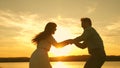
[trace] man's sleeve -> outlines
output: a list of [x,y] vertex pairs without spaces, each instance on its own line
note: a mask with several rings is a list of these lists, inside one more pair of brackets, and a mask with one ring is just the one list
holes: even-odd
[[82,35],[74,39],[76,42],[79,42],[87,40],[91,35],[91,31],[89,30],[85,30]]

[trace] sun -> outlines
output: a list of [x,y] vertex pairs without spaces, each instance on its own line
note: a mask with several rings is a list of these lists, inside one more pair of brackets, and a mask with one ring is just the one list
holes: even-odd
[[[68,31],[70,30],[68,30],[63,27],[61,27],[59,26],[56,31],[54,35],[54,37],[58,43],[65,40],[70,39],[72,39],[70,37],[72,36],[68,34],[72,34]],[[70,45],[67,45],[61,48],[55,48],[53,45],[50,50],[50,55],[55,56],[68,56],[71,50]]]
[[71,51],[70,47],[69,46],[68,44],[67,46],[66,46],[62,48],[56,48],[52,46],[50,51],[50,55],[55,56],[69,56],[69,55]]

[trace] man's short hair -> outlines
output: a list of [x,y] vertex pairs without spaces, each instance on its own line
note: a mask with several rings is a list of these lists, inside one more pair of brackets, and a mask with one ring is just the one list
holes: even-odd
[[91,19],[86,17],[87,18],[81,18],[81,21],[87,23],[91,24],[89,25],[92,26],[92,22]]

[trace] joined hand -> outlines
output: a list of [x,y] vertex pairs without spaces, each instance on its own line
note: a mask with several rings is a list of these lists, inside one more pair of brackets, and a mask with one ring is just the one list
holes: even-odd
[[72,39],[67,39],[69,40],[65,40],[65,43],[69,44],[73,44],[74,40]]

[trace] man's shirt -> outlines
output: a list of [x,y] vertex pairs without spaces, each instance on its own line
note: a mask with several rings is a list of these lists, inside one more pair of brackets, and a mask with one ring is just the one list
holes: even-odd
[[90,27],[85,28],[83,34],[80,36],[76,38],[75,37],[75,41],[79,42],[83,41],[87,44],[88,50],[94,49],[97,48],[102,48],[103,49],[104,48],[102,39],[101,38],[97,32],[94,28],[90,26]]

